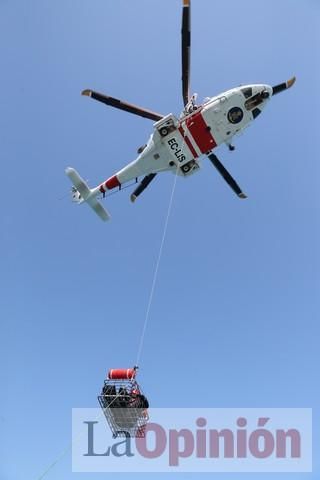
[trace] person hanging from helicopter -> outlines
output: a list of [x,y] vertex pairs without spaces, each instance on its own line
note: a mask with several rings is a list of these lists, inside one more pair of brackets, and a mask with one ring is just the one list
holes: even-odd
[[149,403],[145,395],[144,395],[140,392],[138,388],[134,387],[131,393],[130,403],[130,407],[131,406],[135,408],[140,408],[145,410],[149,408]]
[[130,398],[128,405],[128,407],[133,408],[136,410],[137,415],[141,416],[143,418],[148,418],[148,412],[149,404],[148,400],[145,395],[142,394],[137,386],[136,386],[132,389],[131,393]]
[[102,389],[101,396],[103,400],[103,407],[105,408],[110,407],[116,398],[117,394],[116,391],[116,387],[113,385],[106,385],[104,384]]
[[138,422],[139,426],[136,433],[136,437],[145,437],[145,430],[147,425],[147,421],[149,418],[148,412],[149,404],[148,400],[145,395],[144,395],[137,389],[133,389],[131,397],[131,408],[134,408],[138,416]]

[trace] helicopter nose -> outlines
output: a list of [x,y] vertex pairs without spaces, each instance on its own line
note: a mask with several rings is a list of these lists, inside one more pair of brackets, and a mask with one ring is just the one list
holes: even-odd
[[296,79],[296,77],[292,77],[291,79],[286,82],[280,84],[273,87],[272,88],[272,95],[278,94],[279,93],[291,87],[295,83]]

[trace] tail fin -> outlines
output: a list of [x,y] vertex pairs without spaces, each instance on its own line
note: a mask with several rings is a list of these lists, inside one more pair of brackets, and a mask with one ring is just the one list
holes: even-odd
[[85,181],[81,177],[75,169],[68,167],[65,171],[66,175],[68,176],[75,188],[78,193],[78,203],[86,202],[104,222],[111,218],[108,212],[97,199],[96,197],[99,193],[99,190],[97,188],[93,189],[90,189]]

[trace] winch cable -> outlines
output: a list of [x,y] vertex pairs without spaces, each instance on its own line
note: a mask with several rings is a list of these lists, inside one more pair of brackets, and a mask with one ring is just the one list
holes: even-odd
[[49,465],[46,469],[40,476],[41,477],[37,477],[37,480],[41,480],[54,468],[56,464],[66,456],[72,448],[73,443],[72,443],[68,445],[68,446],[56,459],[53,463]]
[[[40,476],[41,477],[37,477],[37,480],[42,480],[55,466],[57,464],[72,450],[74,444],[87,434],[87,432],[85,432],[79,437],[68,444],[68,445],[57,457],[46,469]],[[120,391],[115,397],[108,405],[109,408],[114,402],[117,398],[121,396],[121,395]]]
[[[72,441],[60,454],[46,469],[40,476],[41,477],[37,477],[37,480],[42,480],[55,466],[61,460],[72,450],[74,444],[81,439],[86,435],[87,437],[87,432],[86,432],[81,435],[77,439]],[[114,402],[117,398],[121,397],[121,393],[118,393],[115,397],[108,405],[109,408]]]
[[[150,316],[151,307],[154,295],[156,285],[160,262],[162,257],[163,249],[167,232],[170,215],[171,214],[174,196],[178,175],[179,164],[177,165],[169,201],[167,213],[164,225],[163,232],[158,255],[154,270],[153,278],[146,310],[146,312],[139,343],[137,357],[135,365],[139,366],[146,330],[147,326]],[[181,149],[184,153],[185,143],[185,136],[183,136],[184,140]]]

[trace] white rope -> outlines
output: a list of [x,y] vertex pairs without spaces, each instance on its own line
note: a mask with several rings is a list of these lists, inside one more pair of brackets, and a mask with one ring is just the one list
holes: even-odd
[[56,459],[53,463],[49,465],[45,471],[39,476],[41,477],[37,477],[37,480],[42,480],[50,471],[50,470],[54,468],[57,463],[61,460],[71,451],[73,444],[72,442]]
[[[150,315],[151,306],[154,294],[158,273],[160,263],[162,255],[169,219],[171,212],[175,190],[178,174],[179,165],[177,165],[176,171],[174,176],[174,180],[170,197],[167,214],[164,226],[164,228],[158,256],[154,272],[153,279],[147,306],[146,314],[140,339],[137,357],[135,365],[139,366],[140,359],[147,326]],[[185,136],[182,146],[182,151],[184,151],[185,143]]]
[[156,282],[164,244],[167,231],[168,223],[171,211],[173,200],[174,193],[177,179],[177,175],[175,175],[173,186],[170,199],[166,218],[161,242],[160,247],[153,278],[152,285],[149,297],[146,313],[139,345],[136,363],[135,365],[139,365],[140,358],[147,325],[149,319],[151,306],[153,298]]

